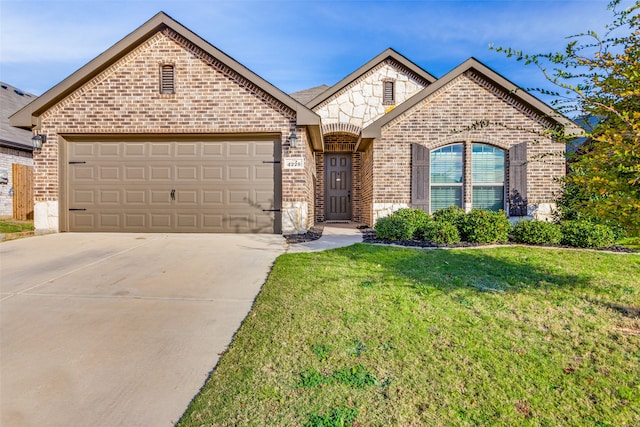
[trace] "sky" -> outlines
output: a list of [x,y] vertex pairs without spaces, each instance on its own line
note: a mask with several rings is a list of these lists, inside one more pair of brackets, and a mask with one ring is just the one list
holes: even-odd
[[[286,93],[290,93],[323,84],[333,85],[384,50],[391,47],[436,77],[440,77],[470,57],[474,57],[523,88],[548,86],[539,70],[489,49],[489,45],[510,47],[532,53],[562,50],[569,40],[565,37],[590,30],[602,32],[613,16],[607,9],[608,0],[465,0],[363,1],[172,0],[0,0],[0,80],[36,95],[41,95],[140,26],[158,12],[163,11],[198,35]],[[630,5],[634,0],[623,0],[623,4]]]

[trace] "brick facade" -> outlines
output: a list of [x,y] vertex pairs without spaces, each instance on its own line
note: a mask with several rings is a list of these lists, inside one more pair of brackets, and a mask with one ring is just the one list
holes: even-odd
[[[315,158],[308,145],[304,129],[296,128],[295,113],[235,72],[173,31],[168,28],[156,34],[44,113],[41,119],[42,131],[47,133],[47,142],[42,149],[34,153],[35,173],[34,179],[36,210],[46,211],[49,218],[47,224],[38,224],[43,228],[51,228],[51,210],[55,211],[59,195],[58,144],[65,142],[58,135],[73,134],[240,134],[275,133],[282,135],[283,156],[303,157],[308,167],[304,170],[282,170],[283,218],[289,218],[290,226],[296,229],[305,229],[313,225],[313,177],[315,169]],[[159,94],[159,66],[168,63],[175,65],[175,94]],[[285,141],[293,130],[298,136],[298,147],[290,148]],[[291,209],[306,209],[306,212],[292,212]]]
[[[373,203],[381,205],[409,205],[411,201],[411,144],[416,143],[426,146],[430,151],[449,144],[461,143],[465,145],[465,164],[470,164],[471,142],[484,143],[506,150],[518,143],[527,143],[527,194],[530,205],[552,204],[561,188],[556,179],[564,175],[564,146],[541,136],[546,124],[544,118],[528,110],[509,94],[499,88],[488,85],[480,76],[468,71],[444,86],[410,110],[382,128],[382,138],[374,143],[373,162]],[[463,195],[466,208],[470,208],[472,199],[470,168],[466,166]],[[491,125],[473,127],[474,123],[489,121]],[[507,171],[505,185],[509,188]],[[374,212],[373,221],[379,216]]]

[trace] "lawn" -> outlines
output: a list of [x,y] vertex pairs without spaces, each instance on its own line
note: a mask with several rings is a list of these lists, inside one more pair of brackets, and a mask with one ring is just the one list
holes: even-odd
[[21,221],[10,219],[0,219],[0,233],[14,233],[26,231],[34,230],[33,221]]
[[370,426],[492,426],[499,425],[640,426],[640,255],[573,250],[514,247],[444,250],[419,250],[361,244],[321,253],[288,254],[279,257],[252,310],[202,390],[182,417],[179,426],[324,426],[337,425]]

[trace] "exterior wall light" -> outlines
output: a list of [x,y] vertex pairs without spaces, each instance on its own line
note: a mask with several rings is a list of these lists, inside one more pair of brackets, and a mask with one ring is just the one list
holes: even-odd
[[297,137],[295,133],[296,132],[292,132],[289,137],[289,143],[291,148],[295,148],[297,145]]
[[36,134],[36,135],[32,137],[32,142],[34,150],[35,149],[41,149],[44,142],[46,142],[46,135],[42,134]]

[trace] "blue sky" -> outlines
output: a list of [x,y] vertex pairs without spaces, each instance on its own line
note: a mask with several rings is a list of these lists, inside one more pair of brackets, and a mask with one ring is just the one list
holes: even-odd
[[164,12],[287,93],[323,84],[332,85],[390,46],[438,78],[472,55],[521,87],[539,87],[545,83],[539,71],[488,49],[489,44],[512,47],[531,52],[544,52],[562,49],[567,43],[566,36],[590,30],[601,31],[612,18],[606,7],[609,0],[541,0],[351,1],[260,1],[176,0],[172,1],[130,0],[124,1],[102,0],[0,0],[0,80],[39,96],[144,23],[159,11]]

